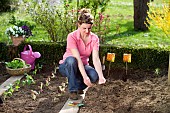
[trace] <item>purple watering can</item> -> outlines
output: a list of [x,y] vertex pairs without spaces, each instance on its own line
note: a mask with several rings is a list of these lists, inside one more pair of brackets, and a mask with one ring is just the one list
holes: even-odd
[[[26,63],[31,65],[31,69],[34,69],[35,67],[35,59],[41,57],[41,54],[38,52],[33,52],[32,49],[31,45],[25,45],[23,52],[21,52],[21,59],[23,59]],[[28,46],[29,48],[29,50],[25,50],[27,49]]]

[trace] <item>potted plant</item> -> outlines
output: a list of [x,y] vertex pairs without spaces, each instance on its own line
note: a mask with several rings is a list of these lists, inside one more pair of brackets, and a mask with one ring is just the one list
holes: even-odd
[[23,41],[27,38],[31,36],[32,36],[32,34],[31,29],[32,31],[35,26],[34,24],[29,22],[30,21],[20,20],[16,19],[15,16],[11,16],[11,18],[9,20],[9,24],[10,24],[14,25],[6,29],[5,33],[10,37],[12,41],[14,46],[17,46]]
[[18,46],[21,42],[25,40],[25,38],[29,38],[27,37],[32,36],[32,33],[28,26],[24,25],[20,27],[15,25],[14,26],[7,28],[5,32],[11,39],[13,43],[14,46]]

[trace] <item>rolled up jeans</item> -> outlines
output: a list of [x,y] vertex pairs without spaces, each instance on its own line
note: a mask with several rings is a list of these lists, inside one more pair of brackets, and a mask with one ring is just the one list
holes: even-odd
[[[77,91],[80,90],[84,90],[87,86],[87,84],[86,86],[83,80],[83,78],[79,70],[77,60],[75,57],[70,56],[68,57],[67,57],[63,63],[59,65],[59,70],[60,74],[68,78],[68,86],[69,92]],[[97,73],[95,69],[92,67],[88,65],[84,65],[85,70],[87,74],[87,75],[92,83],[93,83],[97,82],[99,78]]]

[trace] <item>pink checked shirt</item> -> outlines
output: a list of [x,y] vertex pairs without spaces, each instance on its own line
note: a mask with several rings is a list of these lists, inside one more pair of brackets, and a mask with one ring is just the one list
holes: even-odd
[[63,59],[59,61],[59,64],[62,64],[67,57],[72,56],[73,56],[71,52],[71,49],[77,49],[79,52],[81,58],[84,65],[87,65],[89,60],[89,56],[91,55],[93,49],[94,50],[99,50],[99,40],[98,36],[91,32],[90,33],[88,43],[85,45],[83,41],[80,37],[80,30],[78,29],[73,32],[69,34],[68,35],[67,40],[67,44],[66,51],[63,56]]

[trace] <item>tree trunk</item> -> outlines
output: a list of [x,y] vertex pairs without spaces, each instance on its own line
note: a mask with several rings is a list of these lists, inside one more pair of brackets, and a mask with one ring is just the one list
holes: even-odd
[[148,4],[150,0],[134,0],[134,29],[136,30],[140,30],[144,31],[148,30],[148,28],[146,24],[145,25],[146,22],[147,12],[149,9],[148,5],[146,4]]

